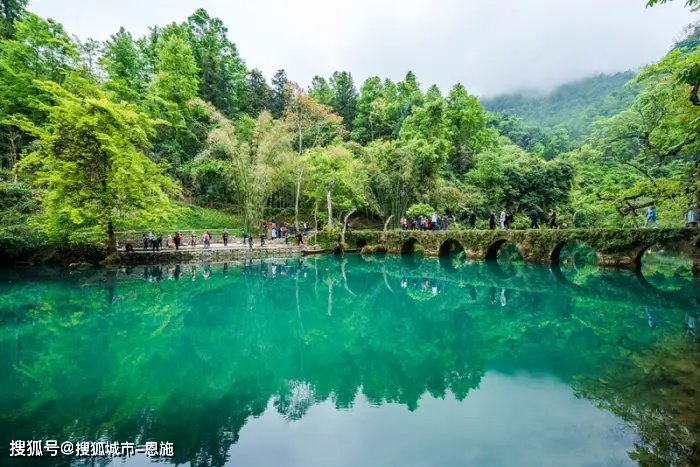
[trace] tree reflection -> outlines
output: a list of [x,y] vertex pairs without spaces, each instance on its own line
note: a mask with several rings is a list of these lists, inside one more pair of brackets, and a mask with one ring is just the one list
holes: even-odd
[[[402,266],[403,260],[362,261],[352,256],[344,259],[277,260],[146,268],[142,270],[96,270],[68,276],[45,271],[9,272],[13,279],[0,281],[0,444],[5,451],[12,439],[109,440],[125,441],[168,440],[177,447],[171,463],[222,467],[243,426],[252,417],[260,416],[269,405],[288,420],[300,420],[314,404],[330,400],[338,409],[351,407],[360,393],[373,405],[396,403],[417,411],[422,397],[465,399],[494,365],[505,372],[523,367],[551,374],[572,384],[576,394],[619,416],[640,433],[641,441],[630,455],[642,465],[698,465],[698,433],[699,345],[694,334],[698,308],[663,297],[643,300],[653,312],[654,328],[649,329],[634,275],[598,275],[585,281],[606,298],[559,289],[546,268],[520,267],[515,280],[493,277],[481,262],[441,275],[437,262],[425,259],[418,270]],[[20,459],[15,465],[79,465],[77,458]]]

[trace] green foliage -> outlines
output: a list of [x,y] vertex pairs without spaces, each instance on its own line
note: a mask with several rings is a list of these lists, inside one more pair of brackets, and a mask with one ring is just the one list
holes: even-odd
[[[199,77],[199,97],[215,106],[219,111],[228,116],[232,116],[246,109],[246,95],[253,89],[247,89],[246,76],[247,72],[244,61],[239,57],[236,45],[229,41],[227,37],[228,30],[220,19],[210,17],[206,10],[201,8],[188,18],[189,33],[188,40],[194,56]],[[255,109],[259,111],[267,107],[261,107],[259,102],[254,102]],[[260,99],[260,89],[255,89],[257,94],[255,98]]]
[[247,113],[255,118],[263,111],[271,109],[271,90],[264,77],[263,73],[257,69],[253,69],[248,73],[247,80]]
[[167,195],[176,196],[180,188],[137,148],[148,146],[154,123],[130,104],[116,104],[108,100],[99,90],[87,87],[85,94],[75,94],[48,82],[40,85],[43,90],[51,95],[51,104],[42,106],[47,113],[49,126],[43,128],[30,124],[23,125],[23,130],[38,137],[33,149],[22,162],[22,168],[35,170],[38,184],[47,190],[41,201],[43,212],[41,217],[42,227],[48,235],[74,239],[84,234],[106,235],[117,219],[132,216],[142,224],[155,224],[173,213]]
[[102,58],[102,63],[105,68],[110,79],[105,86],[116,93],[118,99],[133,102],[138,102],[146,92],[148,84],[147,65],[143,51],[129,33],[123,27],[106,42]]
[[288,84],[288,80],[284,69],[279,69],[272,78],[271,101],[270,108],[273,118],[281,118],[285,109],[287,106],[287,95],[286,91]]
[[315,101],[322,105],[331,106],[333,99],[333,92],[330,86],[325,78],[320,76],[313,76],[311,84],[309,91],[309,95],[314,98]]
[[158,71],[154,79],[153,86],[156,95],[164,99],[181,105],[191,100],[196,96],[199,85],[197,74],[198,70],[193,54],[189,47],[180,37],[173,35],[161,46],[158,55]]
[[2,0],[0,3],[0,40],[10,38],[15,34],[15,21],[19,20],[26,12],[24,8],[27,6],[28,0]]
[[348,131],[352,131],[352,127],[356,114],[356,101],[357,95],[352,76],[349,72],[344,71],[342,72],[334,72],[330,80],[330,86],[332,93],[331,106],[335,112],[343,119],[343,123]]
[[[259,69],[248,72],[222,21],[200,8],[184,22],[154,28],[138,39],[122,28],[105,43],[73,40],[59,24],[24,11],[22,0],[6,0],[2,14],[12,22],[11,32],[0,46],[0,166],[12,169],[28,155],[43,177],[34,177],[44,207],[53,198],[53,207],[35,214],[58,222],[52,227],[82,230],[81,223],[95,224],[98,220],[86,212],[74,218],[75,225],[56,220],[61,193],[57,180],[68,170],[51,164],[39,162],[48,134],[74,147],[84,144],[75,167],[93,167],[103,154],[124,154],[124,163],[134,167],[133,181],[120,172],[118,184],[135,196],[131,184],[150,186],[144,179],[157,172],[154,182],[173,197],[181,191],[192,203],[240,212],[245,228],[256,229],[264,215],[306,217],[317,211],[327,221],[327,190],[330,185],[332,219],[356,209],[378,226],[392,216],[394,229],[410,205],[426,203],[462,221],[471,211],[480,215],[480,228],[488,211],[507,209],[518,227],[528,226],[526,212],[535,206],[541,212],[556,209],[565,226],[636,226],[645,207],[656,203],[661,222],[669,226],[682,225],[683,213],[692,199],[699,203],[700,167],[698,159],[700,64],[696,27],[662,60],[646,68],[628,85],[634,74],[603,75],[565,85],[544,97],[502,96],[484,101],[491,114],[458,82],[445,97],[436,85],[423,87],[410,70],[400,82],[370,76],[357,91],[351,73],[337,70],[330,78],[314,77],[308,92],[289,80],[284,70],[279,70],[268,84]],[[67,112],[73,125],[106,118],[114,110],[116,120],[128,113],[132,122],[85,131],[100,144],[57,125],[51,107],[68,107],[65,102],[51,103],[55,95],[82,97],[88,110],[96,99],[105,112],[77,117],[73,110]],[[116,211],[115,225],[162,224],[160,217],[119,210],[134,200],[121,200],[109,205],[89,188],[86,209],[97,204]],[[152,204],[170,209],[159,191]],[[92,180],[94,173],[66,178]],[[117,134],[135,128],[134,135]]]
[[483,100],[483,104],[487,110],[521,117],[527,125],[538,127],[555,127],[563,124],[573,141],[579,141],[586,133],[591,123],[602,117],[609,117],[626,108],[631,104],[638,91],[635,87],[625,87],[624,85],[634,78],[634,73],[629,71],[612,75],[600,75],[560,86],[552,92],[542,97],[532,97],[520,94],[505,95]]
[[417,217],[421,215],[426,216],[431,216],[435,210],[434,208],[429,205],[425,204],[416,204],[409,207],[406,211],[406,216],[410,218],[411,217]]

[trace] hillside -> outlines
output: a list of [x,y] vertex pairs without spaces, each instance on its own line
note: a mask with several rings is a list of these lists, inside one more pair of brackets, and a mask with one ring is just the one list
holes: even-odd
[[504,113],[520,117],[525,125],[541,127],[553,127],[561,124],[568,128],[572,140],[578,140],[584,134],[591,123],[600,117],[609,117],[627,107],[633,102],[637,92],[637,88],[624,86],[636,75],[631,71],[609,75],[603,74],[560,86],[552,92],[543,96],[532,97],[521,94],[508,94],[482,100],[482,104],[488,111]]

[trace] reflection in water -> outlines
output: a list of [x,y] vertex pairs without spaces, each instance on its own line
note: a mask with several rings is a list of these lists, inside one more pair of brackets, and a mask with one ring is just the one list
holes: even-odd
[[598,271],[598,261],[596,251],[592,248],[580,243],[572,242],[568,242],[561,250],[559,254],[559,260],[554,269],[557,273],[561,273],[563,279],[575,285],[584,285],[587,279],[595,275]]
[[660,290],[671,291],[681,290],[687,287],[692,280],[692,259],[679,248],[680,245],[668,244],[670,245],[655,245],[650,247],[643,252],[640,258],[641,265],[640,272],[650,285]]
[[497,257],[497,263],[503,274],[508,277],[512,276],[516,274],[517,266],[518,264],[523,262],[522,256],[516,246],[511,243],[506,243],[498,250]]
[[[466,262],[455,270],[446,270],[436,259],[408,267],[403,257],[365,258],[347,254],[344,258],[329,257],[113,270],[100,269],[71,275],[44,269],[0,271],[0,458],[8,459],[7,447],[12,439],[171,441],[176,455],[169,462],[196,466],[461,465],[700,465],[699,367],[700,347],[695,328],[700,310],[693,293],[664,294],[642,286],[632,272],[599,272],[583,277],[579,288],[563,288],[547,267],[515,263],[510,278],[494,274],[486,262]],[[80,458],[44,457],[40,466],[86,465]],[[142,455],[126,462],[127,467],[148,464]],[[31,459],[18,458],[8,465],[38,465]],[[109,465],[112,460],[103,458],[96,465]]]

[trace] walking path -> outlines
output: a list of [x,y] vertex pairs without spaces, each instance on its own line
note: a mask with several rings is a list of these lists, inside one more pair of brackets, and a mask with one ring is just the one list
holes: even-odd
[[[216,251],[250,251],[250,246],[239,241],[235,243],[229,242],[227,246],[224,246],[223,243],[212,243],[209,248],[204,248],[204,245],[198,244],[194,247],[188,245],[182,246],[177,251],[174,247],[170,248],[164,247],[159,250],[154,251],[150,247],[144,250],[142,244],[135,246],[134,251],[137,254],[156,254],[163,253],[195,251],[199,252]],[[258,238],[253,244],[253,250],[275,250],[286,249],[290,251],[296,251],[307,245],[298,246],[295,242],[285,245],[284,241],[276,240],[266,240],[263,247],[260,246],[260,241]],[[120,247],[118,251],[125,251],[125,247]]]

